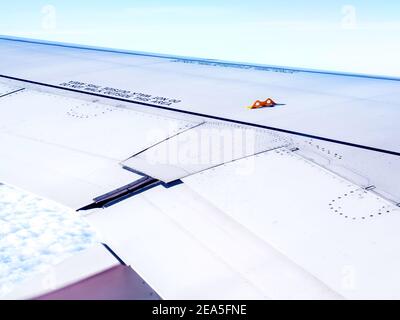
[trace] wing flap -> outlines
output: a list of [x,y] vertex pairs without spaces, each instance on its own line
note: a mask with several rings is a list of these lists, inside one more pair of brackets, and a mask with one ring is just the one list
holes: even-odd
[[[104,240],[124,261],[133,266],[138,273],[165,299],[196,299],[279,298],[307,299],[342,298],[312,272],[311,272],[282,252],[244,223],[236,219],[228,210],[220,209],[217,201],[190,182],[200,176],[206,176],[213,172],[217,173],[228,164],[182,179],[187,182],[167,189],[159,186],[102,210],[89,212],[86,217],[91,224],[104,235]],[[225,174],[215,181],[210,178],[209,182],[218,185],[218,190],[211,188],[217,195],[225,193],[232,205],[238,205],[237,195],[230,192],[232,188],[242,189],[234,182],[237,173],[230,175]],[[267,215],[268,202],[255,206],[254,192],[250,189],[245,192],[246,198],[240,205],[241,214],[248,217],[254,224],[263,223],[262,217],[252,216],[248,213],[261,207]],[[253,175],[249,175],[248,170],[253,168],[251,164],[253,156],[230,164],[240,164],[238,170],[247,182],[247,187],[252,181]],[[254,174],[263,179],[264,168],[259,166]],[[267,198],[264,194],[262,200]]]

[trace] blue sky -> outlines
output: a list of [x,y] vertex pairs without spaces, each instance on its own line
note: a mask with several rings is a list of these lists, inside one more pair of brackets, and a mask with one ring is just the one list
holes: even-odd
[[0,34],[10,35],[117,48],[239,61],[320,69],[396,76],[400,76],[400,1],[389,0],[385,1],[313,1],[252,1],[220,0],[184,1],[180,0],[168,1],[98,1],[91,0],[79,1],[73,0],[65,1],[26,1],[3,2],[0,14]]

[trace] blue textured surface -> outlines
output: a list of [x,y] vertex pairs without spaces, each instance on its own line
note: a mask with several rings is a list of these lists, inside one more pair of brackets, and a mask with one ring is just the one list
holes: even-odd
[[98,241],[95,233],[77,213],[53,202],[48,201],[6,185],[0,184],[0,297],[10,292],[15,285],[35,274],[44,271],[74,254],[89,247]]

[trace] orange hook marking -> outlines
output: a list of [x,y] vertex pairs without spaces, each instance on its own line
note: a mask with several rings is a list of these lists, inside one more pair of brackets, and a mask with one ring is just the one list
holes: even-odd
[[276,105],[278,105],[270,98],[266,99],[268,100],[262,101],[258,100],[251,106],[247,108],[251,109],[257,109],[265,107],[272,107]]

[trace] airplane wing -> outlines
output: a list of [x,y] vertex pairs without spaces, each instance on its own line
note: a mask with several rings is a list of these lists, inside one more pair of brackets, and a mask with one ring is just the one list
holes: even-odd
[[[76,296],[83,292],[98,298],[105,282],[120,278],[103,298],[118,297],[164,299],[347,299],[400,298],[400,280],[397,274],[400,264],[400,236],[397,228],[400,224],[400,131],[397,121],[400,110],[400,79],[336,73],[124,51],[0,37],[0,182],[16,186],[74,210],[99,231],[104,243],[57,267],[60,277],[53,287],[37,290],[39,280],[33,280],[9,297],[63,298]],[[275,102],[260,108],[248,108],[267,98]]]

